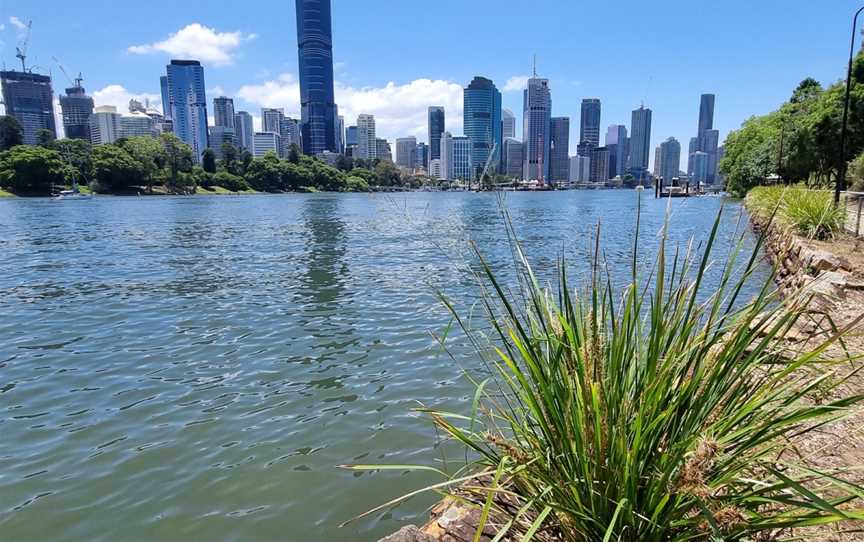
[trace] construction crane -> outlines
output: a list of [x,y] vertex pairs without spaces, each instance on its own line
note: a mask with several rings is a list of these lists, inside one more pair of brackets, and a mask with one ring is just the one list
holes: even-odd
[[52,57],[55,63],[57,64],[61,71],[73,87],[80,88],[83,81],[83,75],[79,72],[78,76],[74,79],[71,77],[57,57]]
[[27,57],[27,51],[29,43],[30,36],[32,28],[32,20],[27,22],[25,36],[16,49],[16,56],[21,62],[22,68],[22,72],[26,72],[26,66],[25,61]]

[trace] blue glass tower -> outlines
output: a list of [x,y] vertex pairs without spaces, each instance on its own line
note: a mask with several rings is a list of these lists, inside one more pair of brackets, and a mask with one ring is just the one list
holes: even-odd
[[169,105],[166,116],[170,110],[170,117],[173,122],[174,132],[180,139],[191,147],[193,152],[193,157],[196,162],[200,161],[202,153],[208,148],[208,126],[207,107],[203,69],[199,61],[191,60],[172,60],[167,67],[167,85]]
[[338,116],[334,95],[334,83],[332,49],[331,6],[329,0],[295,0],[299,57],[299,71],[301,102],[301,129],[304,154],[314,155],[324,151],[338,152],[336,135]]
[[491,154],[490,173],[500,170],[501,154],[503,144],[502,133],[503,128],[502,119],[501,94],[490,79],[478,76],[474,78],[464,90],[464,132],[471,142],[471,156],[476,176],[480,176]]

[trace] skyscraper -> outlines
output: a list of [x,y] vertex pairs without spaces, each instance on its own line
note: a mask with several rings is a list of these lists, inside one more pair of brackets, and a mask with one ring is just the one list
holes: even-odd
[[344,116],[339,115],[337,119],[336,139],[337,153],[345,153],[345,123]]
[[610,179],[609,172],[609,163],[610,155],[609,150],[605,147],[597,147],[591,149],[590,160],[590,181],[600,183],[604,183]]
[[523,131],[525,159],[523,170],[523,178],[527,180],[534,179],[545,182],[549,178],[551,113],[551,92],[548,79],[537,78],[536,74],[528,80],[527,88],[523,92]]
[[380,138],[376,138],[376,158],[382,161],[392,162],[392,155],[391,148],[389,143],[386,139]]
[[358,146],[358,130],[357,126],[348,126],[346,129],[346,147],[351,146]]
[[429,160],[440,159],[441,155],[440,145],[441,137],[445,130],[445,112],[444,107],[438,106],[433,106],[428,108],[428,128],[429,150]]
[[679,177],[681,145],[674,137],[670,137],[660,145],[660,168],[659,166],[660,175],[663,179],[665,185],[671,185],[674,179]]
[[470,139],[472,148],[472,163],[475,169],[474,176],[479,177],[488,161],[490,166],[489,170],[492,175],[500,169],[502,144],[502,125],[501,94],[491,80],[477,75],[463,91],[464,107],[464,133]]
[[414,153],[414,168],[422,168],[428,170],[428,144],[420,142],[416,145]]
[[369,160],[377,158],[377,144],[375,119],[373,115],[365,114],[359,114],[357,124],[357,134],[358,138],[357,149],[357,158]]
[[600,145],[601,103],[599,99],[594,98],[582,99],[581,110],[580,137],[579,143],[587,141],[591,143],[596,147]]
[[253,152],[254,136],[255,135],[252,115],[245,111],[240,111],[235,114],[235,136],[236,144],[241,148],[250,152]]
[[53,105],[53,94],[50,76],[36,74],[29,71],[21,72],[11,71],[0,71],[0,83],[2,83],[2,93],[7,115],[16,119],[21,126],[23,133],[23,144],[33,145],[37,144],[37,133],[41,130],[48,130],[56,138],[56,128]]
[[60,97],[60,103],[65,137],[71,139],[80,139],[90,141],[90,116],[93,112],[94,106],[94,102],[92,98],[86,95],[85,90],[81,85],[81,78],[75,80],[75,86],[66,89],[66,95]]
[[115,106],[99,106],[94,109],[89,121],[90,126],[89,129],[92,145],[102,145],[115,142],[119,136],[120,132],[120,116]]
[[208,120],[204,76],[203,68],[198,60],[172,60],[167,67],[167,81],[170,116],[173,122],[174,133],[192,149],[194,162],[199,162],[203,152],[208,146]]
[[713,129],[713,122],[715,99],[715,94],[702,94],[700,101],[700,110],[697,137],[702,137],[705,131]]
[[442,136],[441,143],[441,157],[440,161],[441,169],[441,178],[451,180],[471,180],[474,175],[474,166],[472,162],[473,151],[470,139],[466,136],[452,136],[449,132],[445,132]]
[[261,108],[262,130],[264,132],[268,132],[277,133],[281,135],[282,123],[284,116],[284,110],[280,108]]
[[609,125],[605,138],[605,145],[610,152],[609,173],[610,178],[614,178],[619,175],[623,177],[626,173],[627,130],[625,125]]
[[651,109],[645,108],[642,104],[640,107],[632,112],[631,123],[630,152],[630,158],[629,162],[630,172],[639,184],[643,184],[647,176],[649,161],[652,113]]
[[161,92],[162,102],[163,115],[166,120],[171,120],[170,95],[168,83],[168,79],[167,75],[162,75],[164,76],[160,76],[160,88]]
[[331,5],[329,0],[296,0],[296,13],[298,44],[300,92],[301,96],[301,128],[304,154],[313,156],[325,150],[337,152],[336,135],[338,113],[334,95],[334,83],[332,49]]
[[220,97],[214,98],[214,125],[222,127],[232,131],[235,130],[235,115],[233,99],[224,96]]
[[524,147],[522,142],[514,138],[507,138],[504,140],[503,165],[502,172],[509,177],[521,180],[523,172],[523,164],[524,160],[523,151]]
[[414,169],[415,155],[417,144],[416,137],[399,138],[396,141],[396,165],[408,169]]
[[551,139],[550,148],[550,181],[569,181],[569,144],[570,122],[569,117],[553,117],[550,121],[550,135]]
[[698,152],[704,152],[707,156],[707,173],[706,178],[708,183],[713,183],[717,180],[719,135],[719,131],[713,129],[713,120],[715,104],[715,94],[702,94],[700,100],[700,110],[697,136],[691,140],[688,156],[688,173],[692,173],[694,169],[694,155]]
[[516,138],[516,120],[515,116],[511,110],[507,109],[502,109],[502,137],[506,139],[507,138]]

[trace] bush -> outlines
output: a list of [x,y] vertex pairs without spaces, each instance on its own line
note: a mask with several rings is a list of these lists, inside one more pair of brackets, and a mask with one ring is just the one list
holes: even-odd
[[225,171],[219,171],[212,179],[214,184],[230,191],[239,192],[249,190],[249,186],[243,178]]
[[826,239],[842,231],[844,226],[845,214],[842,208],[835,206],[832,191],[814,190],[801,187],[771,186],[760,186],[752,189],[747,196],[747,206],[751,211],[765,218],[770,218],[776,209],[776,220],[781,224],[791,228],[794,233],[813,239]]
[[18,145],[0,154],[0,186],[20,195],[49,195],[54,184],[65,184],[66,167],[60,156],[56,151],[42,147]]

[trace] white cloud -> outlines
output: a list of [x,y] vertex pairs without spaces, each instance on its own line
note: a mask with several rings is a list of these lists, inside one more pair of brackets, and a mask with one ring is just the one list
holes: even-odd
[[20,31],[27,29],[27,24],[20,19],[16,16],[10,16],[9,21],[14,27]]
[[5,29],[5,24],[1,23],[0,24],[0,31],[4,31]]
[[531,77],[527,75],[517,75],[509,78],[505,84],[503,91],[505,92],[523,91],[527,86],[528,80]]
[[233,54],[242,42],[257,39],[257,34],[244,34],[240,32],[218,32],[214,29],[202,25],[198,23],[192,23],[172,34],[165,40],[149,44],[130,46],[127,51],[134,54],[148,54],[160,52],[166,53],[174,57],[183,57],[200,60],[217,65],[224,65],[231,64],[234,59]]
[[150,106],[157,109],[161,109],[161,94],[137,93],[131,92],[119,84],[112,84],[93,92],[93,98],[96,106],[116,106],[118,113],[124,114],[128,113],[129,100],[134,99],[143,103],[149,100]]
[[[445,106],[448,130],[457,135],[462,133],[463,88],[459,84],[443,80],[418,79],[404,84],[389,83],[383,87],[372,87],[356,88],[337,82],[335,86],[336,102],[339,107],[339,114],[345,117],[347,125],[353,125],[360,113],[375,114],[377,136],[392,140],[398,137],[415,136],[424,142],[427,138],[427,113],[429,105]],[[258,106],[284,108],[286,115],[299,117],[300,103],[299,83],[294,75],[285,73],[277,79],[260,84],[244,85],[236,95],[245,101]]]

